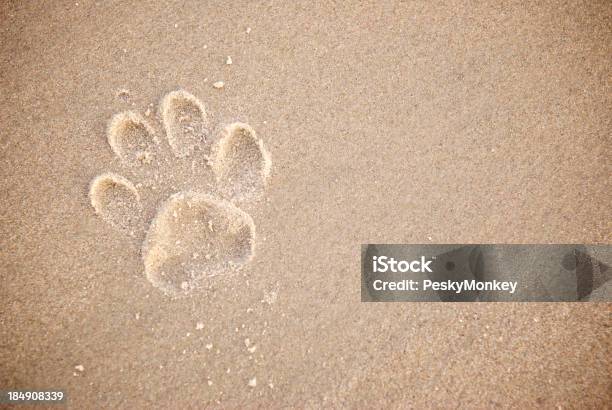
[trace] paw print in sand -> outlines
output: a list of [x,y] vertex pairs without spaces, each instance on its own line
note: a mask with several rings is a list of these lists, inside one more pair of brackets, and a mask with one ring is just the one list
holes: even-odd
[[250,261],[254,255],[255,225],[250,215],[239,208],[256,200],[264,191],[271,167],[270,157],[262,142],[248,124],[232,123],[215,131],[211,129],[205,107],[197,98],[183,90],[168,93],[161,102],[157,119],[153,120],[130,111],[117,114],[111,119],[107,133],[108,141],[122,173],[105,173],[93,178],[88,195],[95,212],[115,228],[142,241],[142,255],[146,277],[155,286],[167,294],[175,296],[190,293],[206,278],[237,270]]

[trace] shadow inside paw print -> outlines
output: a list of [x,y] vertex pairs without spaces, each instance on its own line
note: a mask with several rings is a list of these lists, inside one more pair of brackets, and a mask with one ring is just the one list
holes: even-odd
[[[254,255],[255,225],[251,217],[237,206],[257,199],[264,192],[270,172],[271,159],[263,143],[247,123],[231,123],[213,135],[204,105],[196,98],[184,90],[170,92],[162,100],[159,110],[160,125],[132,111],[117,114],[111,119],[107,132],[108,142],[121,167],[139,181],[136,185],[128,178],[118,173],[108,172],[95,177],[91,183],[89,193],[91,204],[98,215],[115,228],[133,237],[143,240],[142,251],[145,275],[153,285],[169,295],[187,294],[200,285],[203,279],[237,270],[250,261]],[[160,138],[156,130],[160,130],[166,138]]]

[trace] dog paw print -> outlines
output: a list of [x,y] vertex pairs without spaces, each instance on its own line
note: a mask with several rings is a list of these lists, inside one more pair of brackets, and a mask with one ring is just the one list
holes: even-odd
[[107,138],[121,173],[107,172],[94,178],[89,188],[89,197],[96,214],[117,229],[142,241],[142,256],[146,278],[156,287],[169,295],[187,294],[197,287],[207,278],[237,270],[253,259],[255,242],[255,225],[250,215],[238,206],[251,203],[263,194],[270,173],[271,163],[270,157],[263,143],[248,124],[233,123],[211,130],[207,113],[202,102],[186,91],[180,90],[169,93],[162,99],[158,114],[152,118],[129,111],[117,114],[111,119],[107,132]]

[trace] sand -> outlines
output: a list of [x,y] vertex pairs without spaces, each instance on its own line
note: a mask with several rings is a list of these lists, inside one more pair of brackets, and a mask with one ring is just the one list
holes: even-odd
[[[0,160],[0,388],[62,388],[68,392],[70,408],[301,407],[517,407],[604,407],[610,403],[610,304],[492,304],[360,303],[360,244],[365,243],[610,243],[612,238],[610,112],[611,9],[608,2],[543,2],[529,5],[516,2],[382,2],[324,5],[297,2],[79,2],[3,2],[0,6],[1,35],[0,48]],[[235,215],[234,206],[253,220],[253,255],[237,244],[238,270],[219,264],[222,274],[202,279],[184,295],[169,296],[148,280],[143,260],[143,235],[165,201],[177,191],[211,195]],[[219,168],[224,176],[243,175],[258,194],[240,200],[241,187],[220,186],[214,168],[195,146],[206,132],[214,147],[231,124],[245,124],[257,134],[252,150],[227,150],[235,160]],[[127,217],[111,225],[91,205],[90,188],[95,177],[111,173],[130,181],[142,206],[143,231],[129,229],[138,206],[111,191],[104,201]],[[141,152],[130,151],[139,166],[129,165],[108,142],[111,119],[130,110],[149,124],[160,145],[147,145],[147,126],[129,128]],[[164,116],[164,97],[182,89],[202,103],[203,112],[189,96],[175,107],[186,107],[191,129],[180,127],[180,117]],[[186,144],[172,150],[167,133],[177,129]],[[267,170],[263,148],[271,165],[264,185],[256,177]],[[248,228],[238,237],[250,244]],[[160,147],[160,153],[148,155],[148,147]],[[117,192],[130,196],[130,186]]]

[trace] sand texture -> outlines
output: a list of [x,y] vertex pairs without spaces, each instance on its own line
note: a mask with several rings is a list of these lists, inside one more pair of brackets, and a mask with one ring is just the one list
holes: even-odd
[[310,2],[6,1],[0,3],[0,302],[0,389],[65,389],[69,408],[338,408],[604,408],[611,404],[611,311],[609,303],[492,304],[360,303],[360,244],[366,243],[609,243],[612,239],[612,75],[612,8],[609,1],[340,2],[314,5]]

